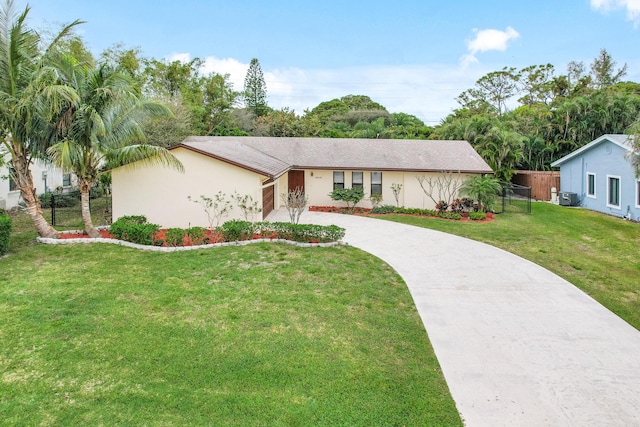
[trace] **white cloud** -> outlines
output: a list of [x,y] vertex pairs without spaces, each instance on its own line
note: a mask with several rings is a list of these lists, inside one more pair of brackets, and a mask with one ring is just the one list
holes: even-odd
[[476,55],[479,52],[484,52],[493,50],[502,51],[506,50],[510,41],[519,38],[520,34],[510,26],[504,31],[493,29],[478,30],[474,29],[476,36],[473,40],[467,41],[467,47],[470,52],[461,58],[461,65],[466,66],[472,63],[478,62]]
[[179,61],[183,63],[190,62],[191,58],[189,53],[174,53],[164,58],[170,62]]
[[591,0],[591,6],[592,8],[606,13],[612,10],[622,9],[626,9],[627,15],[627,19],[634,22],[634,26],[637,27],[640,23],[640,0]]
[[[312,109],[320,103],[351,94],[366,95],[387,108],[389,112],[401,112],[414,115],[431,125],[436,124],[458,106],[455,98],[463,91],[473,86],[478,78],[491,70],[475,68],[472,73],[459,66],[389,66],[355,67],[336,69],[311,69],[291,68],[267,70],[263,67],[263,71],[267,88],[267,98],[269,106],[276,109],[288,107],[300,115],[307,109]],[[229,75],[229,80],[237,91],[243,90],[244,80],[249,64],[231,58],[218,58],[211,56],[205,58],[201,70],[203,74],[216,73]],[[189,61],[192,57],[187,53],[172,54],[167,60]]]

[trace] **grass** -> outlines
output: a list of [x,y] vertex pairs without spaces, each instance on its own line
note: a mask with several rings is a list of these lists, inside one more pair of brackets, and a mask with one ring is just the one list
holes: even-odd
[[15,218],[9,256],[0,260],[0,417],[6,425],[364,425],[437,425],[454,426],[462,424],[406,285],[387,264],[353,247],[301,248],[269,243],[176,253],[150,253],[108,245],[37,246],[27,218]]
[[640,225],[610,216],[582,209],[562,207],[546,203],[532,203],[532,215],[510,213],[497,215],[495,221],[487,223],[462,223],[429,218],[395,215],[386,215],[382,217],[389,220],[442,231],[484,242],[511,252],[536,263],[556,273],[581,289],[640,331]]

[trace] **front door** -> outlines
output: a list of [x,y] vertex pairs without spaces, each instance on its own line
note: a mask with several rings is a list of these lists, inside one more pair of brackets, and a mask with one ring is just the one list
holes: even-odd
[[299,188],[304,192],[305,188],[304,170],[291,170],[288,174],[288,187],[289,191],[293,191]]

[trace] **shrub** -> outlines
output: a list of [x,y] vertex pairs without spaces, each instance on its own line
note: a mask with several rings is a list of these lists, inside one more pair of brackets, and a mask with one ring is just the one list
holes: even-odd
[[110,232],[115,238],[139,244],[150,245],[154,244],[154,238],[156,233],[160,230],[160,226],[156,224],[147,223],[145,216],[124,216],[112,223],[110,227]]
[[347,208],[352,212],[356,211],[355,210],[355,206],[364,198],[364,190],[360,188],[345,188],[341,189],[336,189],[332,191],[329,195],[332,200],[339,201],[343,201],[347,204]]
[[370,213],[375,214],[387,214],[396,212],[396,207],[395,207],[391,205],[381,205],[383,206],[378,206],[373,208],[370,212]]
[[436,205],[435,207],[437,211],[442,212],[446,211],[447,210],[449,205],[448,204],[446,201],[440,200]]
[[78,203],[78,199],[77,199],[71,195],[66,194],[54,193],[50,192],[46,192],[38,196],[41,203],[41,208],[51,208],[52,196],[54,197],[55,205],[56,208],[74,207]]
[[197,245],[203,244],[206,234],[206,228],[202,227],[195,226],[188,229],[187,232],[192,244]]
[[9,243],[9,239],[12,228],[12,218],[6,215],[0,215],[0,256],[8,252]]
[[459,220],[463,219],[462,218],[462,215],[458,213],[454,212],[446,212],[442,211],[437,214],[438,217],[446,219]]
[[170,246],[179,246],[183,244],[184,238],[186,234],[185,230],[181,228],[168,228],[165,233],[165,242]]
[[248,221],[236,220],[226,221],[220,228],[225,241],[234,241],[245,240],[247,237],[252,235],[254,227],[252,223]]
[[472,220],[482,220],[486,219],[486,214],[483,212],[470,212],[469,214],[469,218]]

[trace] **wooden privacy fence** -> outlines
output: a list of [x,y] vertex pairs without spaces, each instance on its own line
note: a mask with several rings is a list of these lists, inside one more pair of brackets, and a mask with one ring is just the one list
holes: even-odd
[[513,183],[522,186],[531,187],[531,198],[540,201],[551,201],[551,190],[554,186],[558,192],[560,189],[560,172],[556,171],[517,171],[512,180]]

